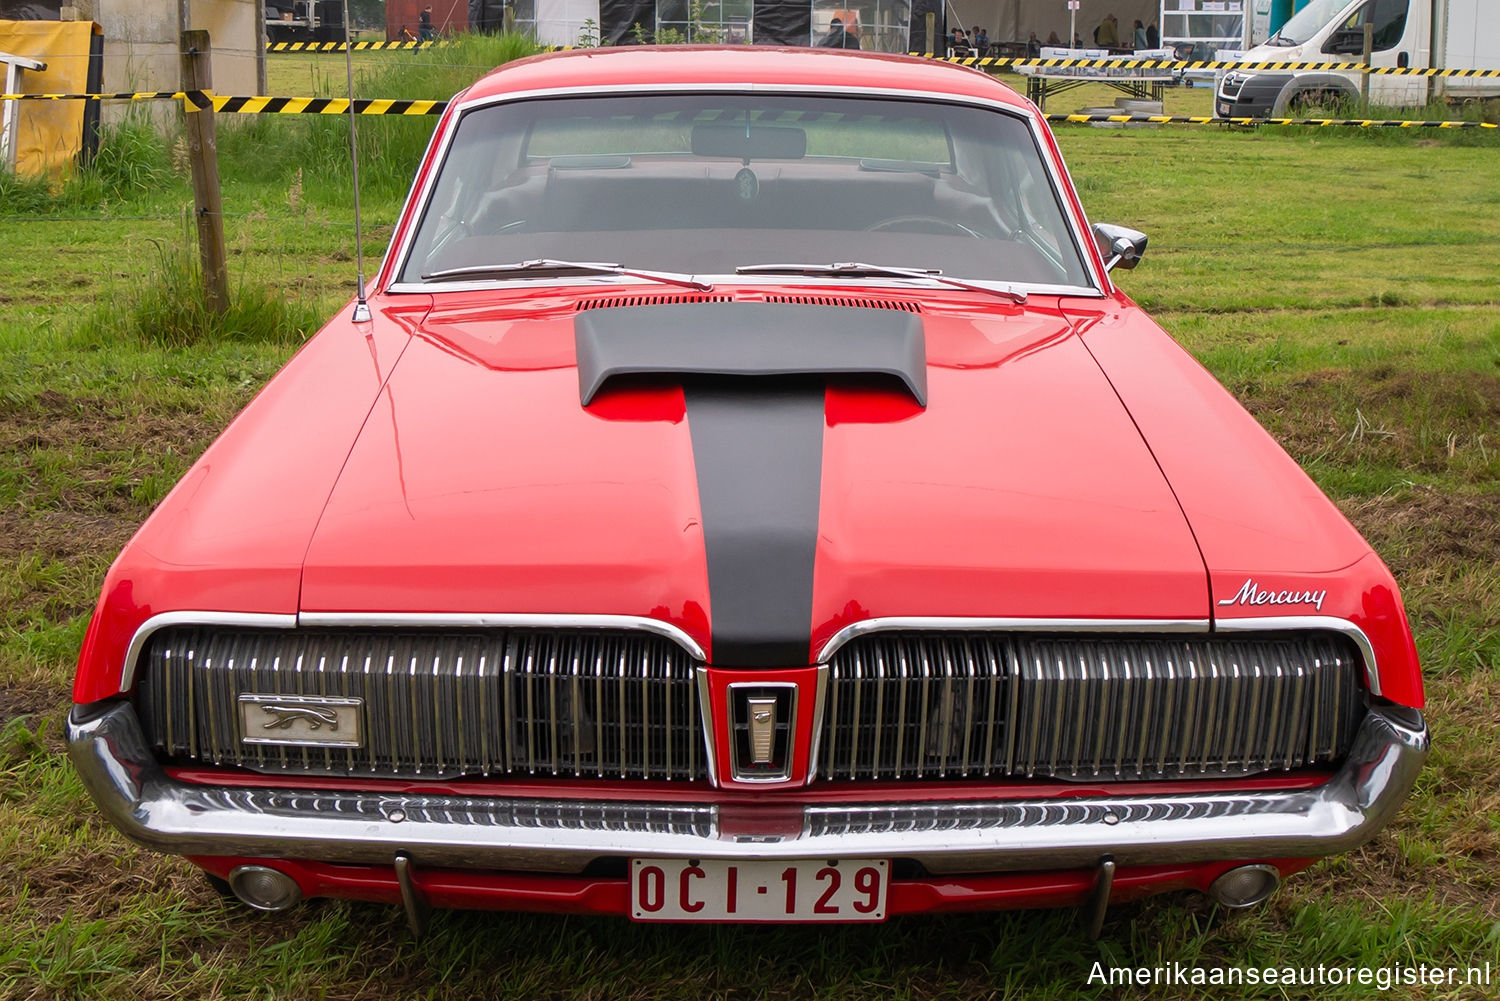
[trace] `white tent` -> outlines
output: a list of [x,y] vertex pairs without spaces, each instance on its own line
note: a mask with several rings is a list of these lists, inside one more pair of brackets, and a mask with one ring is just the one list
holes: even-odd
[[[1064,0],[946,0],[949,25],[960,22],[966,29],[983,25],[992,42],[1026,41],[1033,32],[1044,42],[1054,31],[1059,39],[1067,41],[1070,13]],[[1119,25],[1120,47],[1129,47],[1133,44],[1132,29],[1136,18],[1146,25],[1158,22],[1159,0],[1081,0],[1076,16],[1076,30],[1086,46],[1094,46],[1093,32],[1107,14],[1114,13]]]

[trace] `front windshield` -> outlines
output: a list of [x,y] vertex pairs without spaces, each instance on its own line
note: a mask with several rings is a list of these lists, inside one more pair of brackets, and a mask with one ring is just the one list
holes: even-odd
[[1015,284],[1088,287],[1087,272],[1029,127],[1019,117],[979,108],[907,100],[768,95],[686,94],[525,100],[478,108],[462,116],[401,270],[401,281],[443,280],[440,273],[541,259],[618,263],[637,268],[723,276],[747,265],[859,261],[940,271],[950,276]]
[[1311,39],[1326,24],[1337,14],[1349,5],[1350,0],[1314,0],[1292,16],[1282,27],[1272,40],[1287,45],[1300,45]]

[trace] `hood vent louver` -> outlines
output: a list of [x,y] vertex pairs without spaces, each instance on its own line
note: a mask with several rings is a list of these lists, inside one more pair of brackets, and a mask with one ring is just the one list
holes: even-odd
[[[738,301],[733,294],[661,293],[610,297],[577,302],[576,308],[578,312],[596,309],[731,302]],[[754,301],[778,304],[828,306],[852,308],[881,309],[921,313],[919,304],[909,301],[826,295],[800,295],[778,294],[742,301]]]
[[856,308],[897,310],[914,313],[920,313],[920,307],[917,303],[908,301],[824,295],[768,295],[762,300],[769,303],[832,306]]
[[611,308],[728,302],[734,301],[734,296],[727,294],[716,295],[693,293],[663,293],[620,296],[580,301],[576,307],[577,311],[605,308]]

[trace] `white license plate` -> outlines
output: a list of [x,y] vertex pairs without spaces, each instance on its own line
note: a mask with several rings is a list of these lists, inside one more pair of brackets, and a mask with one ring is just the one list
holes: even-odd
[[886,859],[796,860],[735,860],[635,859],[631,866],[631,915],[637,921],[803,922],[830,921],[846,922],[881,921],[886,917],[890,867]]

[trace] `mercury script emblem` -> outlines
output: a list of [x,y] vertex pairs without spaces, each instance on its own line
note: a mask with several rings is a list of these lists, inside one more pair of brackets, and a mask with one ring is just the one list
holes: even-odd
[[262,729],[288,729],[298,720],[306,720],[311,730],[319,730],[324,724],[332,731],[338,730],[338,716],[336,711],[305,706],[295,706],[271,704],[261,704],[260,709],[272,718],[262,725]]
[[1244,605],[1249,606],[1274,605],[1313,605],[1316,610],[1320,611],[1328,590],[1262,590],[1251,577],[1247,579],[1237,593],[1230,598],[1222,599],[1216,603],[1220,606]]

